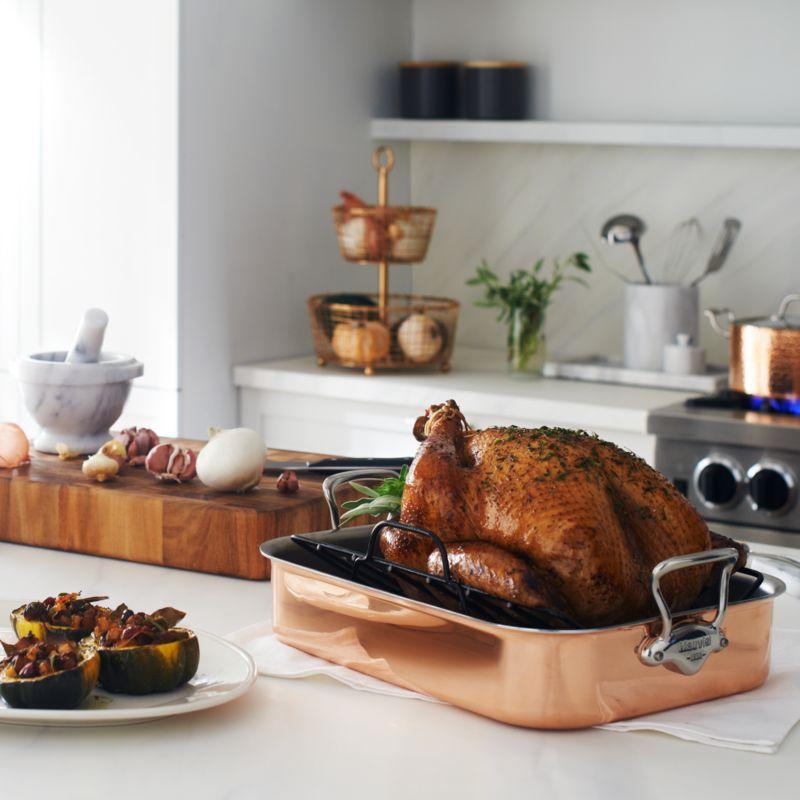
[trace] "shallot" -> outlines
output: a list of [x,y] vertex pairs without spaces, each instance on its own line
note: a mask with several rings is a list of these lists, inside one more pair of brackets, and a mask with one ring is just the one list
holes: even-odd
[[109,440],[97,452],[85,460],[82,465],[83,474],[99,482],[104,482],[110,478],[115,478],[126,459],[126,452],[122,443],[116,440]]
[[23,430],[16,423],[1,423],[0,428],[0,468],[14,468],[29,462],[29,441]]

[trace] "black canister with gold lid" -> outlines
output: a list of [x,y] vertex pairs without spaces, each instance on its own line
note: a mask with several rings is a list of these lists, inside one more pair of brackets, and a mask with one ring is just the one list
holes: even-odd
[[527,116],[528,104],[528,65],[518,61],[469,61],[464,63],[464,116],[469,119],[496,120],[508,120],[523,119]]
[[399,63],[401,116],[405,118],[420,119],[446,119],[457,118],[459,111],[459,66],[458,62],[438,61],[410,61]]

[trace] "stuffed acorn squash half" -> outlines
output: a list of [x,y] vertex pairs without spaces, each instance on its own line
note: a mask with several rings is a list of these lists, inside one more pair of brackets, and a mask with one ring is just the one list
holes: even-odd
[[94,604],[100,601],[109,599],[105,596],[81,597],[79,593],[62,593],[49,597],[42,601],[33,601],[13,610],[11,614],[11,622],[17,637],[23,638],[31,634],[43,641],[55,641],[69,639],[77,642],[92,633],[100,616],[111,613],[110,609]]
[[36,709],[71,709],[80,705],[97,684],[101,661],[90,639],[78,644],[68,639],[57,642],[45,642],[38,639],[32,634],[28,634],[14,644],[1,643],[6,656],[0,663],[0,695],[8,705],[15,708]]
[[136,613],[122,604],[108,615],[99,616],[93,636],[100,658],[100,684],[109,692],[139,695],[170,691],[188,682],[196,673],[199,662],[199,644],[196,636],[191,630],[174,627],[184,618],[185,613],[169,607],[147,614],[140,612]]

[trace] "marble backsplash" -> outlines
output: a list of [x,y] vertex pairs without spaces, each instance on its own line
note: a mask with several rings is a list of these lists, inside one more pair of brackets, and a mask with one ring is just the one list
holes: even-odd
[[[503,275],[516,268],[528,266],[539,257],[564,256],[577,249],[587,251],[594,268],[588,289],[572,284],[559,293],[549,311],[547,325],[549,357],[621,353],[623,284],[610,270],[621,271],[636,279],[635,257],[629,247],[610,247],[599,240],[600,225],[615,212],[631,212],[642,216],[650,228],[641,242],[645,257],[657,280],[674,225],[695,215],[704,227],[697,273],[701,272],[725,216],[736,216],[743,222],[742,232],[723,270],[702,284],[701,306],[729,306],[741,316],[761,315],[775,310],[783,294],[800,291],[800,274],[796,262],[800,241],[800,155],[798,151],[416,142],[411,147],[411,202],[438,207],[438,219],[426,262],[413,268],[413,291],[457,298],[463,303],[457,341],[463,345],[503,348],[504,332],[491,311],[472,307],[478,292],[464,284],[482,257]],[[702,323],[700,343],[708,349],[709,359],[718,363],[726,359],[727,344]]]

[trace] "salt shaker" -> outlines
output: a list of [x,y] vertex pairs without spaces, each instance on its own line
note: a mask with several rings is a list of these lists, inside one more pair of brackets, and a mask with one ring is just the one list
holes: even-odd
[[693,344],[691,335],[687,333],[678,333],[675,343],[665,345],[663,351],[663,368],[664,372],[676,374],[703,374],[706,370],[704,349]]

